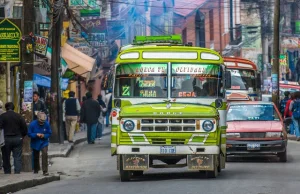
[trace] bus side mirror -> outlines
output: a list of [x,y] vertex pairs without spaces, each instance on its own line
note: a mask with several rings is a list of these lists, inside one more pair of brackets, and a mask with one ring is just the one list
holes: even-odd
[[225,88],[231,88],[231,72],[230,71],[226,71],[225,74]]
[[121,106],[121,99],[114,99],[114,105],[116,108],[120,108]]
[[259,89],[261,89],[261,74],[259,74],[261,73],[257,74],[257,78],[256,87]]

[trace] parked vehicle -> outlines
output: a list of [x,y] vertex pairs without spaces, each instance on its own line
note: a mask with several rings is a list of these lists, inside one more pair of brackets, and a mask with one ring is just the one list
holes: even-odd
[[227,114],[227,121],[228,127],[226,135],[227,137],[227,157],[231,155],[239,155],[250,154],[248,155],[274,154],[279,157],[281,162],[287,162],[287,133],[284,127],[283,121],[278,110],[275,105],[271,102],[253,101],[248,102],[233,102],[229,104]]
[[256,64],[249,60],[243,58],[233,57],[223,57],[225,66],[226,66],[227,70],[231,72],[231,86],[226,88],[226,94],[227,96],[233,93],[239,93],[248,95],[250,100],[258,101],[261,100],[262,96],[261,89],[261,76],[257,68]]

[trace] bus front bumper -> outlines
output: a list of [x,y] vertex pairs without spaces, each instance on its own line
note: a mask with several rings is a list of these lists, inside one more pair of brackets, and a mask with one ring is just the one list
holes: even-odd
[[218,146],[207,146],[187,145],[163,145],[159,146],[147,145],[129,145],[131,146],[124,145],[120,145],[118,146],[117,147],[117,154],[138,154],[159,155],[171,155],[169,154],[176,155],[180,155],[197,154],[201,154],[206,155],[204,154],[216,155],[220,154],[220,147]]

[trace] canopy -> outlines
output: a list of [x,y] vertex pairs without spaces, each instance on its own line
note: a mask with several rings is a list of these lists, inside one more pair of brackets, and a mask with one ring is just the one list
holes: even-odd
[[[39,86],[43,86],[49,88],[50,88],[51,84],[51,78],[37,74],[34,74],[33,76],[33,80],[35,84]],[[68,86],[69,79],[65,78],[62,78],[61,81],[61,88],[62,90],[66,90]]]
[[63,47],[62,48],[62,58],[67,62],[68,66],[68,68],[77,74],[83,77],[87,78],[89,74],[89,72],[91,72],[93,67],[95,63],[95,59],[79,51],[73,47],[66,43],[65,43]]

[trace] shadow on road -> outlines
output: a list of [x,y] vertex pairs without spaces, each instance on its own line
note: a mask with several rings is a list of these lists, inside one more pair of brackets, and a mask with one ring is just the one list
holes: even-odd
[[279,159],[278,157],[273,155],[265,156],[254,156],[249,155],[245,156],[228,156],[227,158],[227,162],[235,162],[252,163],[279,163]]

